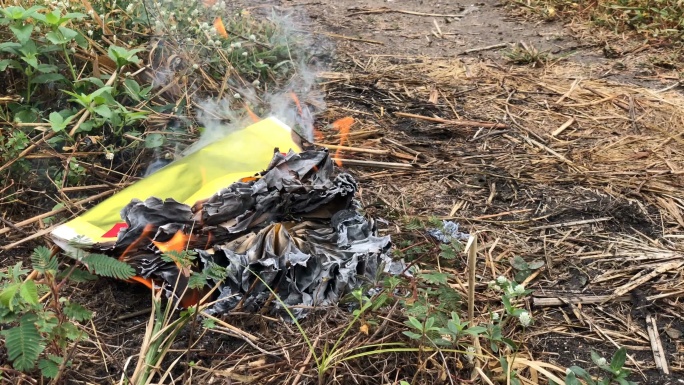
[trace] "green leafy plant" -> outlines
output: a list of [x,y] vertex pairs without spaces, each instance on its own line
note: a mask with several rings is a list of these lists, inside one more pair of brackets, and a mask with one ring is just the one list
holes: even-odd
[[515,280],[519,282],[525,281],[534,271],[539,269],[544,266],[544,262],[540,261],[526,262],[521,256],[516,256],[509,259],[511,265],[516,271],[514,277]]
[[[133,269],[126,264],[110,257],[82,252],[77,252],[71,256],[75,258],[74,264],[61,266],[56,257],[48,248],[42,246],[35,249],[31,257],[32,268],[41,276],[40,280],[28,276],[29,270],[23,268],[20,262],[0,273],[0,321],[13,326],[1,332],[4,337],[9,359],[16,370],[29,372],[38,368],[44,377],[57,379],[65,369],[72,364],[69,360],[70,352],[85,335],[77,325],[92,318],[92,312],[67,298],[60,295],[61,289],[68,280],[77,282],[94,279],[91,271],[103,276],[127,279],[134,275]],[[78,269],[78,265],[85,266],[87,270]]]
[[631,373],[630,370],[624,368],[627,355],[625,347],[621,347],[612,356],[610,363],[604,358],[594,351],[591,352],[591,358],[595,365],[602,371],[603,375],[597,378],[592,377],[587,371],[577,366],[571,366],[567,371],[565,381],[565,385],[582,385],[582,380],[588,385],[609,385],[613,384],[626,385],[636,385],[636,383],[627,379]]

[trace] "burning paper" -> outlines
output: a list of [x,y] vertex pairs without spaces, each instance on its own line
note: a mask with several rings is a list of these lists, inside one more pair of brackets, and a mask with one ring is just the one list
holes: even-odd
[[[171,252],[194,250],[198,255],[194,271],[221,268],[227,277],[219,287],[219,302],[209,310],[221,313],[237,308],[255,312],[268,302],[274,303],[272,289],[286,305],[301,305],[294,314],[303,316],[302,308],[335,304],[341,296],[376,278],[378,271],[397,273],[403,271],[403,264],[393,262],[387,254],[391,245],[389,237],[378,236],[374,220],[360,215],[354,197],[358,187],[351,175],[337,172],[327,150],[303,149],[302,140],[295,140],[286,126],[273,119],[268,119],[204,148],[137,183],[53,232],[53,237],[61,244],[77,235],[85,236],[95,241],[89,248],[126,262],[135,268],[138,283],[162,285],[185,306],[195,304],[215,282],[208,282],[204,290],[187,290],[191,269],[162,256]],[[182,179],[189,173],[202,176]],[[120,213],[120,218],[112,218],[112,212]],[[267,150],[271,153],[268,160],[263,159]],[[278,150],[288,147],[290,152],[283,153]]]

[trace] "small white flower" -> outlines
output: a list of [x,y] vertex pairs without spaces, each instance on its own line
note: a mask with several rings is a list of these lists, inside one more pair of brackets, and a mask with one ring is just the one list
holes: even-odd
[[500,316],[498,313],[492,313],[491,317],[493,321],[499,320]]
[[234,44],[234,48],[239,48],[237,49],[241,48],[241,42],[237,42],[235,43]]
[[502,290],[502,288],[498,285],[494,285],[493,288],[493,290],[498,291]]
[[175,12],[171,12],[169,15],[170,17],[174,17],[175,16]]
[[602,357],[597,360],[597,365],[602,366],[606,365],[607,364],[607,360],[604,358]]
[[573,374],[572,370],[571,370],[568,368],[566,368],[566,372],[565,370],[566,375],[570,375],[572,372]]
[[176,31],[177,27],[176,25],[172,25],[170,28],[170,31]]
[[126,77],[130,77],[132,75],[131,72],[127,72],[123,75]]
[[466,358],[470,364],[471,363],[472,363],[474,359],[475,355],[475,348],[472,346],[468,346],[466,349],[467,353],[466,354]]
[[134,8],[134,4],[133,3],[129,4],[126,8],[126,12],[128,13],[132,13],[132,12]]
[[244,52],[243,51],[242,56],[247,57],[248,56],[248,52]]
[[199,65],[195,63],[195,64],[192,65],[192,68],[196,70],[199,68]]
[[249,37],[250,40],[252,41],[256,41],[256,36],[253,34],[252,33]]
[[232,96],[236,99],[240,99],[241,97],[242,96],[238,93],[236,93]]
[[75,53],[76,51],[77,50],[73,47],[72,47],[69,49],[71,53]]
[[252,82],[252,83],[254,86],[258,86],[260,85],[260,81],[257,79]]
[[165,10],[161,10],[160,13],[161,16],[165,16],[167,15],[167,11]]
[[94,30],[89,30],[88,29],[87,34],[92,37],[94,32],[92,31]]
[[532,318],[528,312],[526,310],[519,315],[519,320],[522,326],[525,327],[529,326],[532,320]]
[[34,28],[34,32],[39,33],[41,32],[41,28],[37,26]]
[[214,41],[210,39],[207,41],[208,46],[209,45],[213,45],[214,43]]
[[525,291],[524,285],[520,284],[516,286],[514,290],[514,293],[520,295],[524,293]]
[[233,48],[231,47],[229,47],[226,49],[228,53],[231,53],[233,50]]
[[112,152],[108,152],[105,154],[105,158],[108,160],[113,160],[114,156],[114,153]]
[[494,280],[492,280],[488,282],[488,288],[494,288],[495,285],[496,287],[496,281]]
[[199,10],[198,9],[194,9],[190,14],[192,15],[190,16],[197,16],[199,14]]
[[499,276],[496,280],[499,285],[502,285],[508,282],[507,278],[506,278],[503,276]]

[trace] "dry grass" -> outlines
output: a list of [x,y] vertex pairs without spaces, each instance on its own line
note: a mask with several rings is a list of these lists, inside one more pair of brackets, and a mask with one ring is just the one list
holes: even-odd
[[[319,121],[321,126],[347,114],[358,119],[342,153],[345,159],[402,163],[414,169],[395,169],[376,163],[370,168],[348,166],[363,186],[360,198],[370,214],[389,220],[384,232],[418,243],[424,240],[422,232],[403,230],[407,218],[438,216],[457,220],[479,239],[474,313],[478,322],[487,322],[490,312],[501,310],[497,298],[485,289],[489,279],[514,274],[509,259],[516,255],[546,263],[524,283],[535,292],[526,304],[537,321],[524,332],[512,325],[504,332],[522,346],[514,366],[529,383],[543,382],[550,375],[561,375],[569,364],[588,365],[588,346],[607,353],[626,345],[631,353],[627,364],[645,381],[656,377],[645,316],[655,316],[671,370],[680,376],[684,365],[684,346],[669,330],[681,330],[684,262],[681,232],[684,226],[684,146],[684,96],[675,89],[660,91],[590,78],[581,66],[551,64],[540,69],[499,67],[496,63],[350,56],[343,61],[342,71],[320,74],[330,108]],[[235,313],[222,320],[257,338],[252,341],[223,324],[210,331],[195,328],[192,340],[198,343],[188,351],[189,334],[181,335],[171,349],[170,361],[186,353],[173,377],[177,383],[229,383],[300,384],[320,382],[310,349],[294,325],[267,316]],[[104,281],[69,289],[75,299],[99,312],[92,324],[82,326],[91,338],[77,347],[67,377],[75,383],[113,383],[132,371],[145,329],[146,314],[126,317],[150,304],[145,292],[117,283]],[[395,351],[338,362],[323,379],[330,384],[396,383],[401,378],[413,384],[469,382],[471,373],[480,381],[507,381],[497,356],[484,344],[479,368],[468,367],[460,353]],[[404,308],[392,305],[370,315],[376,323],[366,335],[355,326],[340,347],[341,351],[384,343],[401,342],[411,346],[403,335]],[[350,314],[337,306],[313,314],[302,326],[318,351],[333,344],[350,322]],[[417,266],[421,269],[449,272],[449,285],[467,298],[465,254],[450,265],[437,265],[434,247]],[[103,184],[121,186],[133,179],[128,173],[107,171]],[[86,207],[65,197],[66,208],[73,216]],[[6,231],[10,241],[27,237],[13,228]],[[330,131],[321,142],[335,144],[340,140]],[[128,170],[138,170],[141,160],[136,158]],[[603,296],[597,304],[591,297]]]

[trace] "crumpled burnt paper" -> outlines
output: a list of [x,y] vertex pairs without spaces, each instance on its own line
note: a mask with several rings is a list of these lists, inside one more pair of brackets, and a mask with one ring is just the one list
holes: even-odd
[[270,303],[275,308],[281,307],[271,290],[301,318],[310,307],[333,305],[344,295],[376,279],[379,273],[401,274],[405,268],[403,262],[392,260],[388,255],[391,245],[390,236],[379,236],[374,220],[361,215],[354,197],[358,188],[351,174],[337,172],[327,150],[312,150],[298,152],[291,150],[286,154],[276,151],[266,170],[251,177],[243,178],[191,206],[171,198],[132,199],[121,211],[121,218],[125,223],[118,232],[116,241],[94,243],[91,248],[131,264],[136,270],[138,281],[166,285],[166,290],[185,306],[195,303],[215,282],[208,282],[204,291],[186,290],[190,273],[172,262],[163,261],[162,254],[169,250],[190,249],[198,254],[196,270],[224,268],[227,277],[220,285],[216,296],[220,299],[209,311],[221,314],[234,309],[255,312]]

